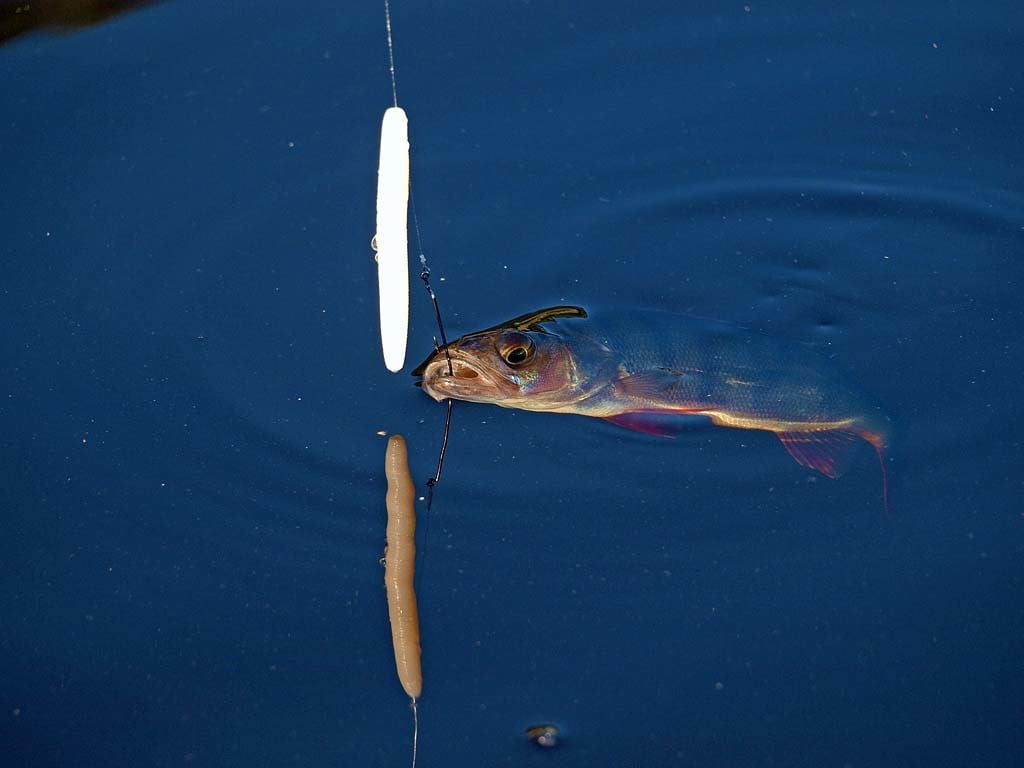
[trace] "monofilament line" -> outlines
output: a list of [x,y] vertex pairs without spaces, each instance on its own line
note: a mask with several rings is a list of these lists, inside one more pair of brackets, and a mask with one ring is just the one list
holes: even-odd
[[415,768],[417,759],[418,735],[418,717],[417,700],[412,697],[412,709],[414,721],[414,727],[412,751],[412,768]]
[[389,67],[393,96],[393,103],[396,108],[398,106],[396,77],[395,70],[392,31],[389,0],[384,0],[385,18],[388,51]]
[[[437,338],[434,340],[435,350],[443,348],[447,362],[449,375],[453,375],[453,369],[446,335],[437,299],[430,282],[430,276],[431,272],[424,251],[420,248],[419,258],[421,263],[421,270],[420,277],[427,291],[433,306],[436,320],[441,338],[442,347],[438,346]],[[435,473],[427,482],[428,489],[427,500],[427,509],[431,510],[434,489],[440,479],[449,437],[454,400],[446,398],[447,409],[443,435]],[[418,225],[417,227],[417,240],[419,240]],[[413,207],[414,219],[415,223],[415,208]]]

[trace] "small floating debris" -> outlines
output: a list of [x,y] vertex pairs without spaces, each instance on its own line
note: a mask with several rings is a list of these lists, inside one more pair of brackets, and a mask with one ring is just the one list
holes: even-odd
[[539,746],[545,748],[552,748],[558,746],[559,742],[559,730],[557,726],[550,724],[540,724],[528,728],[525,733],[526,737]]

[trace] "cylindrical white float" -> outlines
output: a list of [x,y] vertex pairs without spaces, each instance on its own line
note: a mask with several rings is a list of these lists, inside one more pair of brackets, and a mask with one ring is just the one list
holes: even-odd
[[407,116],[400,107],[386,109],[382,123],[378,181],[375,247],[378,270],[381,339],[385,365],[391,372],[399,372],[404,364],[407,343],[409,304],[408,215],[409,180],[409,149]]

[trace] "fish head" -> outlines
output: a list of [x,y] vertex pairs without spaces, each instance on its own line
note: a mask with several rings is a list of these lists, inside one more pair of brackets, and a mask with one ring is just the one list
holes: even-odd
[[435,400],[453,399],[527,410],[548,411],[568,406],[585,396],[582,373],[571,344],[550,326],[556,317],[587,317],[583,309],[576,307],[557,307],[530,313],[485,330],[466,335],[436,350],[411,373],[422,378],[418,384]]

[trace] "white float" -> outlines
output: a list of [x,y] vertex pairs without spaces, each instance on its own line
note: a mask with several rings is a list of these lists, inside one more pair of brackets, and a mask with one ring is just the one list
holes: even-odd
[[385,110],[382,123],[378,179],[375,247],[378,270],[381,339],[385,366],[392,372],[399,372],[403,367],[406,353],[409,310],[408,210],[409,186],[409,149],[407,116],[403,109],[396,106]]

